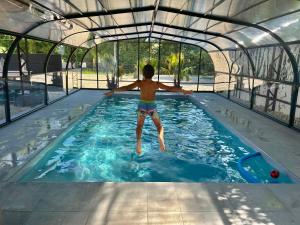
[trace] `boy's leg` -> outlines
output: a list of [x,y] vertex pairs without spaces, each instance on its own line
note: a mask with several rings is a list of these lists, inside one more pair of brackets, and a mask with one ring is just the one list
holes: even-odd
[[161,126],[161,122],[158,114],[155,110],[151,116],[152,120],[154,123],[157,129],[159,142],[160,146],[160,150],[163,151],[165,150],[164,137],[164,129],[162,125]]
[[141,139],[143,126],[144,125],[145,115],[140,111],[138,111],[137,125],[136,130],[136,134],[137,142],[136,151],[139,156],[142,152],[142,143]]

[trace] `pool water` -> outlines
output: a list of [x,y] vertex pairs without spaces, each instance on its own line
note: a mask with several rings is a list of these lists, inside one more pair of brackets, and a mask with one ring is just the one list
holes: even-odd
[[[90,111],[84,116],[67,132],[46,150],[46,154],[23,175],[21,181],[74,182],[84,181],[89,182],[132,182],[136,181],[159,182],[223,182],[246,183],[247,181],[243,179],[237,169],[237,162],[243,156],[255,151],[247,146],[236,136],[228,130],[199,106],[195,105],[189,98],[184,96],[176,97],[161,97],[156,101],[159,114],[165,130],[165,136],[166,152],[160,152],[155,126],[148,116],[143,127],[142,145],[143,152],[141,156],[135,155],[136,137],[135,139],[137,97],[121,95],[103,99]],[[253,167],[247,165],[252,172],[264,183],[272,182],[272,178],[268,176],[271,166],[264,159],[257,163],[253,163]],[[284,174],[276,181],[288,183],[292,181]]]

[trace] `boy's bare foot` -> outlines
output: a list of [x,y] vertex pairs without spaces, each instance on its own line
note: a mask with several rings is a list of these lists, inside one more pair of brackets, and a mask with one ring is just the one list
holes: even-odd
[[165,147],[164,140],[161,138],[159,138],[160,150],[161,151],[165,151]]
[[159,147],[161,152],[162,150],[162,152],[166,150],[166,148],[165,144],[163,140],[159,139]]
[[142,144],[141,139],[138,139],[137,142],[136,152],[139,156],[142,152]]

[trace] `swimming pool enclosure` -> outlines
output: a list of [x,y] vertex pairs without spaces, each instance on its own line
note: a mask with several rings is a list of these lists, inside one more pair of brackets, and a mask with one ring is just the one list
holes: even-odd
[[80,1],[74,0],[2,0],[0,4],[0,50],[0,125],[4,125],[51,103],[80,89],[106,89],[117,86],[122,86],[142,77],[141,69],[147,62],[155,66],[154,79],[170,85],[176,85],[198,92],[205,91],[217,93],[248,108],[271,118],[290,127],[300,129],[299,59],[300,61],[299,18],[300,2],[290,0],[286,1],[261,0],[247,1],[217,0],[213,1],[203,0],[196,1],[154,0],[137,1],[103,0]]

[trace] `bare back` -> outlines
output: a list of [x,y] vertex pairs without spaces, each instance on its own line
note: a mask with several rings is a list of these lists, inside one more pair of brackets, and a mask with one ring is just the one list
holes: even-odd
[[138,85],[140,88],[141,96],[141,100],[145,100],[150,101],[155,100],[155,93],[158,88],[159,88],[159,84],[158,82],[146,79],[147,80],[141,80]]

